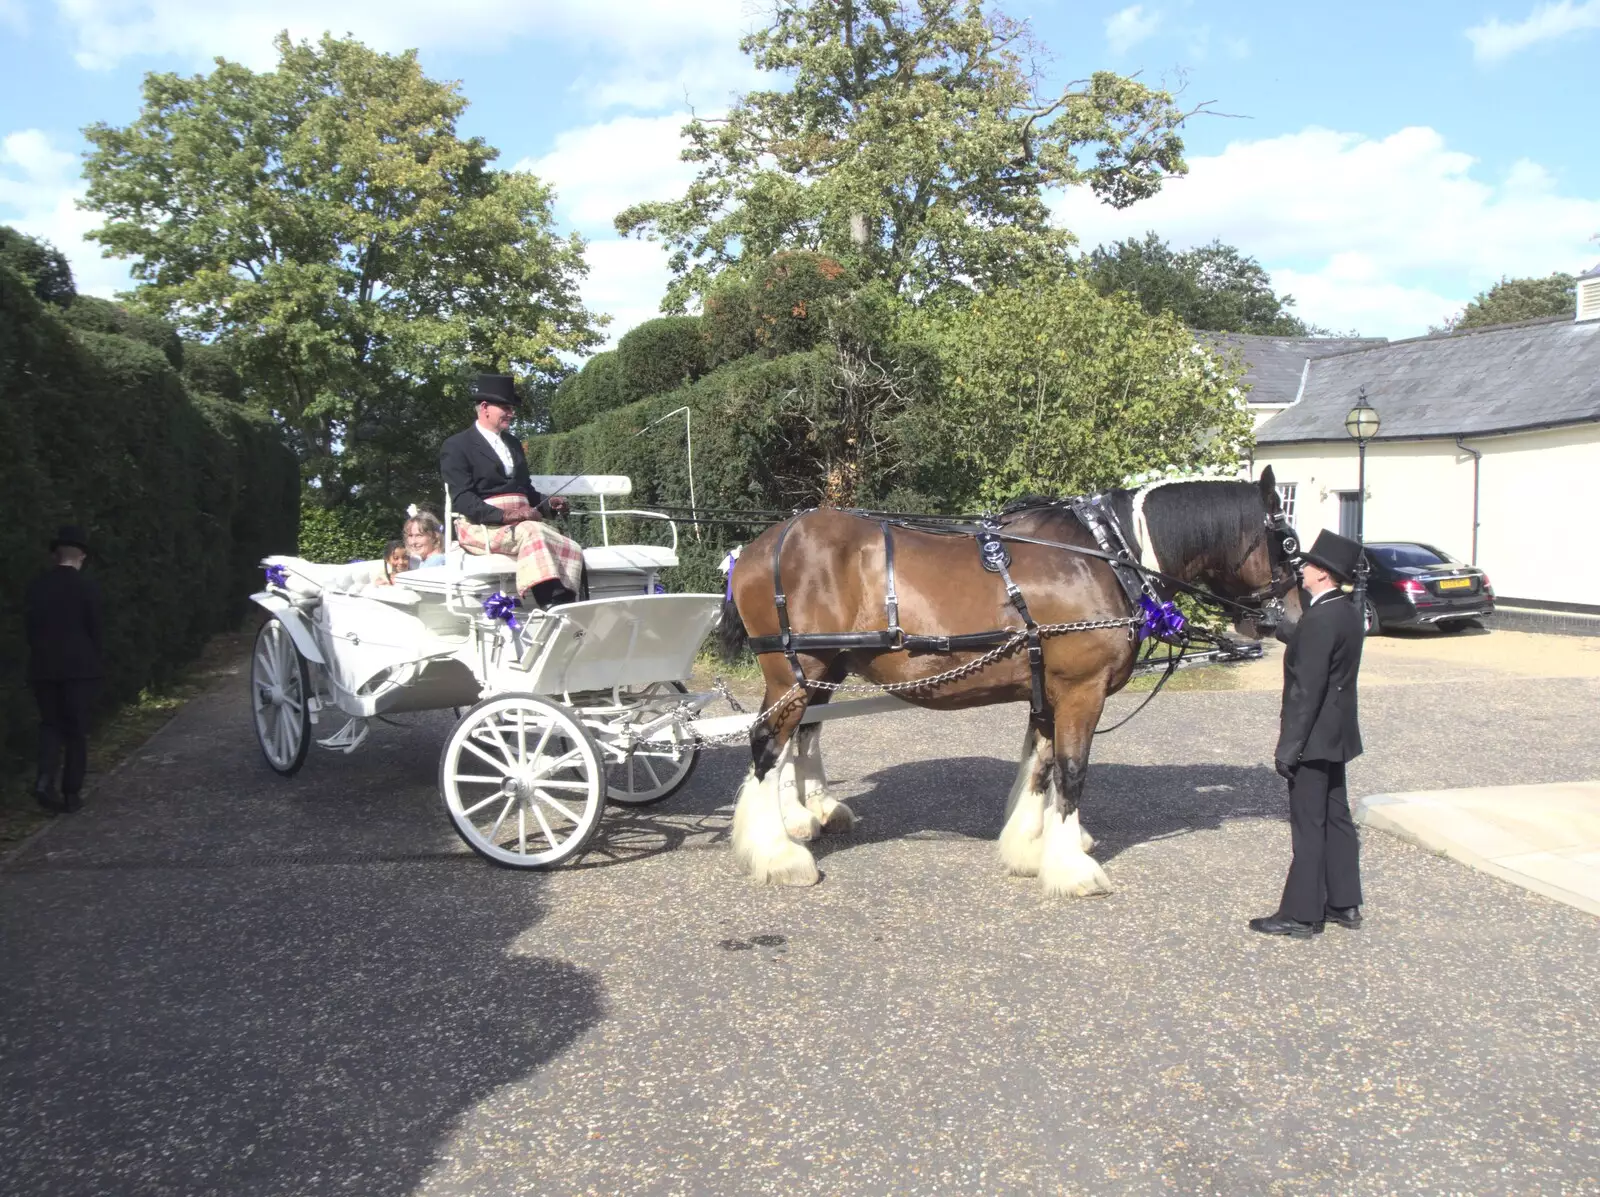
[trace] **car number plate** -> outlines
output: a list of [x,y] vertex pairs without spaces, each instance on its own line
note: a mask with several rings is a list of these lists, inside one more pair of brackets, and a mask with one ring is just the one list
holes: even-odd
[[1442,590],[1451,589],[1466,589],[1471,587],[1474,581],[1469,577],[1441,579],[1437,583],[1438,588]]

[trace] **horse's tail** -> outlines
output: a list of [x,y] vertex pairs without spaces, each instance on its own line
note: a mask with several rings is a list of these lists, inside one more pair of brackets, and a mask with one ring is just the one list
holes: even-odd
[[747,647],[749,638],[747,629],[734,601],[730,596],[724,602],[721,612],[721,617],[717,632],[717,642],[719,655],[725,662],[732,663],[743,654]]

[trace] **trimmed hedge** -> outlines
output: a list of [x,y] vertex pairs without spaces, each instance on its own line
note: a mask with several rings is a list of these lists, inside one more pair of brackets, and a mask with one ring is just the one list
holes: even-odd
[[618,341],[615,383],[620,406],[676,389],[700,378],[707,371],[707,346],[700,318],[692,316],[660,317],[644,322],[628,332]]
[[557,433],[579,428],[599,413],[622,405],[617,378],[617,353],[612,350],[596,354],[587,361],[581,370],[565,379],[556,390],[550,405],[552,425]]
[[716,365],[734,361],[751,354],[778,357],[816,347],[827,333],[827,316],[856,291],[859,282],[848,268],[828,256],[804,250],[776,254],[757,265],[748,277],[728,276],[705,298],[703,324],[709,364]]
[[[125,335],[72,327],[78,322],[39,302],[27,279],[0,267],[0,507],[13,515],[0,523],[0,755],[14,763],[33,752],[35,718],[25,680],[26,645],[21,606],[27,582],[50,564],[47,543],[56,525],[73,522],[87,528],[93,550],[89,567],[106,597],[106,680],[100,701],[109,706],[165,681],[215,631],[237,626],[251,591],[260,586],[259,557],[294,548],[298,519],[298,463],[268,420],[220,397],[190,393],[163,350]],[[158,330],[131,316],[127,326],[165,340]],[[105,319],[106,310],[92,303],[78,311]]]

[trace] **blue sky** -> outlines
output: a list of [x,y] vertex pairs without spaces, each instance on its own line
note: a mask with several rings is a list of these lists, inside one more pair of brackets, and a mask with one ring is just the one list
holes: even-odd
[[[1152,200],[1116,213],[1078,192],[1057,197],[1056,213],[1086,246],[1153,229],[1182,247],[1221,237],[1260,259],[1309,320],[1331,328],[1393,337],[1419,334],[1499,277],[1582,270],[1600,260],[1600,68],[1600,0],[1302,4],[1193,3],[1038,3],[1001,5],[1029,22],[1049,53],[1048,75],[1062,83],[1105,67],[1181,88],[1184,102],[1212,101],[1222,116],[1195,118],[1185,132],[1192,172]],[[614,316],[613,334],[654,313],[666,276],[658,248],[616,240],[609,219],[626,202],[674,195],[688,176],[675,151],[687,104],[710,113],[754,79],[735,43],[763,9],[745,0],[588,0],[584,4],[507,0],[287,0],[269,5],[215,0],[0,0],[0,219],[50,238],[70,254],[84,290],[106,294],[126,283],[126,270],[80,240],[93,219],[74,210],[84,124],[129,121],[137,112],[141,76],[149,70],[204,71],[214,54],[270,68],[272,33],[351,33],[382,49],[417,48],[430,75],[459,80],[472,103],[463,126],[500,148],[505,165],[525,164],[557,184],[561,224],[591,237],[589,303]]]

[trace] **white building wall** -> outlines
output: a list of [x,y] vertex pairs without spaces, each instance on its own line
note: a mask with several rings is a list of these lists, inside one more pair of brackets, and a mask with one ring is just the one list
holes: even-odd
[[[1492,437],[1468,437],[1466,443],[1482,453],[1477,564],[1486,570],[1498,595],[1549,602],[1600,605],[1600,532],[1589,514],[1600,508],[1600,426],[1582,426]],[[1371,443],[1367,448],[1365,530],[1367,540],[1410,540],[1430,543],[1464,561],[1472,558],[1473,458],[1449,440]],[[1354,442],[1259,446],[1254,459],[1255,474],[1271,464],[1278,484],[1296,484],[1295,524],[1308,544],[1322,528],[1339,530],[1339,492],[1357,489],[1358,461]]]

